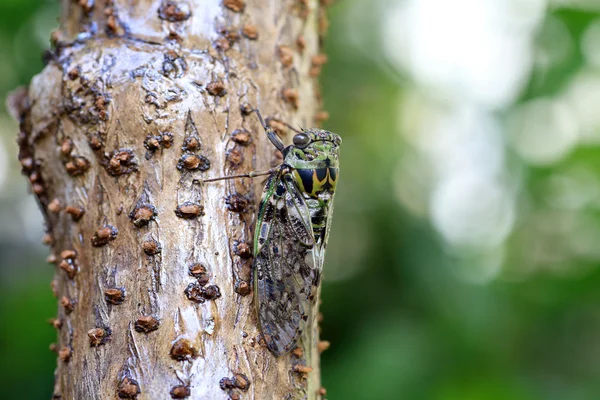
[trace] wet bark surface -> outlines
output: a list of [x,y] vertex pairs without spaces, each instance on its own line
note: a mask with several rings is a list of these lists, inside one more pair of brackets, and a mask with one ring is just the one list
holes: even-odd
[[320,397],[319,356],[316,343],[277,359],[261,344],[251,292],[252,236],[262,181],[245,179],[202,184],[203,179],[267,168],[282,161],[269,142],[251,109],[257,106],[286,139],[284,121],[292,125],[315,126],[314,116],[319,103],[315,79],[324,57],[319,55],[319,24],[323,25],[323,7],[315,1],[255,1],[64,0],[61,27],[53,36],[55,47],[44,70],[33,79],[28,89],[12,96],[11,103],[21,122],[19,159],[44,212],[51,251],[49,261],[57,265],[53,287],[58,300],[58,362],[54,398],[75,399],[159,398],[232,399],[287,399]]

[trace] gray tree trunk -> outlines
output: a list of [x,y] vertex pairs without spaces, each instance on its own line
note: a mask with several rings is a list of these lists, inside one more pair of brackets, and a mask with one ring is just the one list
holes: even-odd
[[58,330],[55,398],[71,399],[164,398],[225,399],[311,399],[321,397],[318,343],[309,344],[289,355],[276,359],[261,343],[251,292],[252,236],[261,184],[248,179],[202,184],[201,179],[264,169],[281,162],[250,109],[257,106],[277,130],[285,127],[279,121],[313,127],[318,98],[315,80],[324,57],[319,55],[319,25],[324,26],[323,7],[315,0],[179,0],[64,0],[60,28],[52,37],[55,48],[45,69],[33,79],[28,89],[15,94],[10,101],[21,122],[19,159],[45,214],[51,254],[49,260],[57,265],[53,288],[59,301],[57,320],[53,321]]

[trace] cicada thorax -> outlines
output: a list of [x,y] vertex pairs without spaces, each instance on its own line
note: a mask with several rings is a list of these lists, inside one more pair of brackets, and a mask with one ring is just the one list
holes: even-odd
[[302,168],[294,169],[292,173],[299,189],[309,197],[318,198],[319,194],[327,192],[333,194],[336,188],[338,173],[338,168],[324,166],[326,167],[312,168]]
[[338,154],[340,140],[338,136],[332,133],[318,130],[309,130],[304,133],[311,140],[305,147],[291,146],[286,151],[285,163],[289,168],[289,172],[298,191],[302,194],[309,209],[316,247],[319,252],[324,247],[326,240],[326,229],[328,222],[329,213],[339,174]]

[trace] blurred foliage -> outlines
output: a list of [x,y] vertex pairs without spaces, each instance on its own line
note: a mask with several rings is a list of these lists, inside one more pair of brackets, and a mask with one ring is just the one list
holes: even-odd
[[[325,44],[329,59],[321,77],[324,106],[332,116],[325,126],[343,136],[342,171],[323,287],[322,336],[333,343],[322,359],[324,385],[330,399],[365,399],[388,398],[447,400],[579,400],[599,398],[600,383],[600,260],[584,252],[563,252],[556,262],[541,262],[532,255],[538,239],[547,237],[540,250],[544,256],[565,247],[569,234],[555,234],[566,212],[554,206],[548,191],[548,178],[581,167],[593,177],[600,175],[597,145],[580,146],[554,163],[531,165],[507,144],[507,170],[518,176],[516,223],[503,244],[504,255],[500,271],[486,280],[468,280],[463,272],[476,268],[481,259],[455,256],[462,251],[449,245],[428,216],[412,212],[398,198],[395,187],[399,160],[412,156],[399,130],[399,112],[404,96],[418,85],[407,71],[396,71],[382,58],[382,41],[400,39],[380,35],[381,11],[394,1],[375,1],[359,22],[354,6],[365,0],[346,0],[331,7],[331,28]],[[50,398],[56,356],[47,350],[56,333],[44,320],[54,315],[57,306],[48,286],[53,272],[44,264],[45,252],[32,238],[31,229],[12,235],[0,235],[0,380],[5,398],[23,398],[23,387],[29,391],[26,399]],[[548,10],[534,33],[534,51],[557,50],[562,44],[554,39],[557,25],[565,30],[564,54],[540,67],[535,64],[515,104],[496,112],[503,122],[504,115],[533,99],[558,95],[586,65],[580,44],[589,26],[600,18],[600,11],[565,6]],[[9,89],[24,84],[42,68],[41,55],[59,7],[52,1],[1,0],[0,5],[0,96],[4,99]],[[11,124],[0,131],[10,168],[0,196],[0,216],[18,213],[16,207],[26,196],[26,181],[18,175],[14,141],[16,126]],[[594,249],[600,238],[597,208],[590,205],[567,214],[592,224],[586,239]],[[532,229],[529,221],[542,217],[549,227]],[[41,218],[24,219],[21,224],[41,224]]]

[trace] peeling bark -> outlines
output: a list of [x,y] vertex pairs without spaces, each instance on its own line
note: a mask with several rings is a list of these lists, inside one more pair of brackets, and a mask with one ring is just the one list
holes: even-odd
[[282,160],[268,142],[251,108],[258,107],[285,136],[284,122],[313,127],[318,98],[314,77],[319,45],[319,26],[324,27],[323,8],[317,1],[215,0],[64,0],[60,29],[53,34],[54,50],[45,69],[33,79],[27,91],[15,92],[10,105],[21,121],[19,158],[45,216],[51,253],[49,260],[57,265],[52,285],[59,302],[57,322],[59,355],[54,397],[68,399],[166,398],[225,399],[288,399],[321,397],[319,355],[316,343],[277,359],[261,344],[251,292],[252,234],[261,182],[244,179],[202,185],[203,179],[268,168]]

